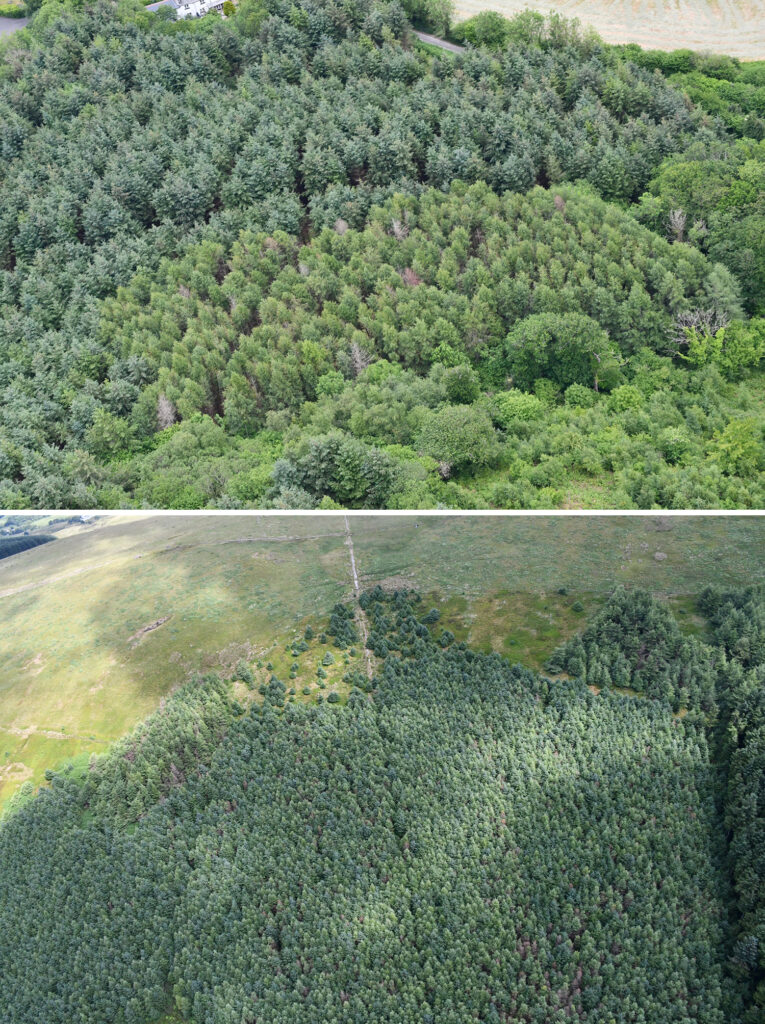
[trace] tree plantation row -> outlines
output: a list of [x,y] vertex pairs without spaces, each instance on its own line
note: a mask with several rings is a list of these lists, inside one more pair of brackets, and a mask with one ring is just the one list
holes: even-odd
[[[117,1021],[145,1024],[170,1011],[193,1023],[268,1024],[317,1020],[366,1022],[563,1021],[755,1024],[765,1007],[761,838],[765,805],[764,721],[765,603],[762,588],[734,592],[706,591],[698,601],[711,626],[708,641],[682,635],[669,611],[645,593],[617,591],[576,640],[553,655],[550,672],[565,664],[575,678],[543,677],[457,642],[415,595],[375,589],[360,598],[370,649],[383,661],[374,681],[350,668],[351,696],[340,705],[293,703],[276,677],[246,707],[231,698],[230,684],[217,677],[199,678],[169,699],[164,707],[81,776],[51,773],[50,785],[8,817],[0,828],[0,1020],[15,1024]],[[357,642],[352,610],[338,606],[331,622],[336,647]]]
[[0,53],[0,501],[4,507],[525,508],[594,503],[598,507],[760,507],[763,500],[762,358],[765,353],[762,120],[757,77],[734,62],[611,47],[563,20],[523,15],[494,34],[475,32],[465,53],[435,56],[417,49],[404,9],[397,4],[243,0],[234,16],[176,22],[127,2],[79,6],[47,0],[27,28],[3,43]]

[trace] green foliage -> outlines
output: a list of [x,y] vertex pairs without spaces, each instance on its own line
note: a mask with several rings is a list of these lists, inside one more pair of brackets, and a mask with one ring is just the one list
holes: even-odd
[[485,47],[489,49],[502,49],[511,37],[513,29],[513,22],[494,11],[482,11],[473,17],[461,22],[452,29],[451,36],[459,42]]
[[762,884],[765,872],[761,841],[765,824],[765,590],[761,586],[735,591],[709,587],[699,598],[699,608],[711,621],[713,646],[705,644],[693,637],[683,637],[668,609],[645,593],[618,591],[583,633],[555,652],[549,666],[554,671],[569,670],[597,686],[628,686],[680,709],[703,710],[721,768],[723,820],[729,838],[728,859],[732,867],[737,903],[733,917],[728,968],[734,980],[743,983],[742,1004],[732,1004],[731,1016],[751,1024],[760,1019],[765,1001],[765,951],[761,942],[765,920],[765,897]]
[[717,365],[727,377],[738,377],[745,368],[758,366],[765,357],[765,318],[755,318],[746,323],[736,320],[726,327],[722,327],[712,334],[708,331],[689,328],[687,332],[687,351],[678,354],[694,366]]
[[331,370],[321,376],[318,380],[316,386],[316,394],[318,398],[327,396],[332,397],[342,392],[345,386],[345,379],[339,371]]
[[122,827],[137,822],[148,808],[180,786],[197,771],[199,764],[207,760],[229,726],[230,708],[226,685],[219,677],[211,675],[196,680],[182,690],[133,734],[117,743],[108,757],[95,761],[86,778],[84,805],[91,813]]
[[692,242],[735,274],[741,283],[746,310],[753,314],[765,313],[765,251],[762,240],[765,229],[765,140],[728,139],[694,143],[685,153],[669,157],[652,180],[636,211],[639,218],[659,232],[682,241]]
[[517,46],[533,47],[547,50],[574,45],[581,53],[583,58],[592,56],[593,51],[602,50],[602,43],[592,30],[582,30],[577,19],[568,19],[556,13],[546,16],[533,10],[525,10],[508,19],[493,11],[483,11],[455,26],[451,32],[451,37],[458,41],[495,50],[501,49],[511,43]]
[[712,448],[712,458],[719,463],[723,472],[729,475],[738,475],[745,478],[752,477],[760,471],[765,463],[765,447],[762,426],[754,417],[730,421],[720,435],[715,438]]
[[449,401],[454,404],[470,404],[478,398],[479,392],[479,382],[477,376],[470,366],[463,364],[448,368],[443,377],[443,382]]
[[[242,0],[235,17],[174,24],[128,7],[45,4],[1,75],[0,352],[0,504],[7,507],[325,508],[546,507],[588,499],[612,507],[762,507],[759,461],[765,302],[762,67],[685,51],[665,54],[605,45],[569,21],[528,12],[509,20],[486,12],[460,26],[469,51],[441,60],[412,51],[403,9],[367,0],[341,12],[323,2]],[[443,435],[422,444],[439,419],[459,429],[458,407],[486,408],[504,436],[465,446]],[[504,395],[512,385],[541,399],[539,416],[511,415]],[[446,23],[445,4],[410,6],[412,17]],[[620,384],[640,390],[643,404],[623,407],[613,390]],[[676,375],[666,362],[647,368],[652,354],[672,356],[686,373]]]
[[0,559],[12,556],[31,549],[42,544],[50,542],[56,539],[53,535],[36,533],[31,535],[11,536],[0,536]]
[[28,5],[22,0],[4,0],[0,4],[0,16],[7,18],[22,18],[28,16],[31,12],[32,4],[29,10],[27,8]]
[[329,498],[340,507],[384,507],[393,484],[393,460],[378,448],[370,448],[356,439],[335,431],[324,436],[309,438],[295,449],[290,460],[281,460],[274,466],[273,481],[277,490],[275,500],[277,507],[296,508],[310,508],[324,496]]
[[[470,362],[484,372],[504,371],[495,354],[504,332],[523,320],[530,304],[537,311],[524,328],[549,327],[547,349],[542,338],[536,364],[519,368],[531,381],[546,374],[548,363],[565,354],[559,382],[577,375],[591,386],[596,377],[607,387],[613,373],[613,349],[602,334],[605,328],[626,355],[642,345],[664,349],[675,309],[708,301],[710,269],[701,258],[676,260],[671,249],[622,214],[580,191],[567,191],[565,220],[555,205],[561,196],[538,190],[528,196],[498,199],[484,186],[454,188],[449,198],[430,190],[419,203],[399,197],[373,213],[370,226],[364,232],[324,230],[313,244],[300,248],[286,236],[242,235],[224,267],[219,247],[195,248],[185,262],[180,286],[176,263],[164,263],[158,273],[163,286],[153,292],[153,314],[146,311],[142,278],[120,294],[120,303],[109,306],[105,328],[124,353],[159,363],[153,401],[161,392],[181,416],[212,411],[221,394],[227,427],[234,433],[256,431],[272,411],[296,410],[308,400],[337,397],[355,375],[378,387],[397,372],[386,367],[385,378],[373,376],[374,365],[359,375],[359,364],[386,359],[388,367],[407,366],[420,372],[463,348],[461,359],[447,370],[442,382],[451,402],[475,401],[478,386]],[[644,262],[649,251],[687,296],[663,295],[652,285]],[[585,265],[597,276],[603,247],[611,248],[622,265],[604,266],[599,286],[580,280]],[[149,340],[150,321],[161,309],[170,343]],[[465,234],[485,238],[475,258],[465,262]],[[448,248],[434,261],[434,245],[442,246],[443,222],[451,223]],[[206,351],[210,371],[193,372],[196,357]],[[552,246],[559,252],[550,268],[537,261]],[[235,343],[239,323],[259,322]],[[736,308],[736,296],[720,297],[723,310]],[[221,311],[218,290],[226,294],[230,312]],[[188,302],[178,302],[178,286],[189,292]],[[524,240],[529,230],[535,233],[531,250]],[[577,360],[577,345],[587,347]]]
[[[352,607],[339,603],[334,606],[331,613],[329,625],[327,630],[328,634],[333,637],[335,646],[342,650],[359,641],[359,636],[354,621],[354,612]],[[328,651],[330,660],[324,664],[331,664],[334,660]]]
[[440,36],[447,36],[454,14],[454,0],[404,0],[403,7],[408,17],[417,23],[427,27]]
[[691,100],[722,120],[736,135],[762,139],[765,132],[765,64],[761,61],[742,62],[720,54],[701,53],[688,50],[679,50],[668,53],[657,51],[643,51],[634,46],[621,48],[640,66],[659,70],[669,78],[673,85],[683,90]]
[[87,447],[96,457],[104,459],[126,452],[129,448],[132,437],[132,432],[129,422],[112,414],[102,407],[95,411],[93,421],[85,435],[85,443]]
[[661,430],[657,439],[657,446],[667,462],[672,465],[682,463],[692,447],[691,439],[686,431],[680,427],[668,426]]
[[709,588],[701,595],[700,606],[711,619],[716,642],[722,646],[729,659],[721,695],[721,721],[718,730],[720,753],[726,764],[725,825],[730,835],[729,856],[732,865],[738,912],[732,958],[732,972],[746,984],[745,1024],[757,1024],[765,1004],[765,944],[762,939],[765,926],[765,860],[762,847],[762,837],[765,830],[765,593],[761,586],[734,591]]
[[249,689],[254,689],[254,677],[248,663],[241,659],[237,664],[235,672],[235,677],[245,683]]
[[669,608],[643,590],[629,591],[619,588],[584,630],[552,655],[546,668],[554,672],[564,671],[598,688],[611,686],[628,687],[655,699],[666,701],[675,710],[693,708],[711,712],[716,709],[717,669],[713,651],[694,637],[687,637],[682,634]]
[[608,401],[608,405],[609,409],[615,412],[621,413],[631,409],[640,409],[644,404],[644,397],[640,390],[633,385],[626,384],[615,388],[609,396]]
[[[532,315],[588,315],[624,355],[665,344],[667,323],[677,311],[710,301],[733,316],[738,300],[732,280],[712,271],[696,251],[678,253],[641,230],[623,209],[600,207],[594,193],[627,205],[645,191],[663,158],[685,153],[693,140],[727,146],[722,131],[708,129],[676,88],[562,19],[527,13],[505,25],[490,15],[477,20],[486,42],[506,34],[507,47],[495,56],[478,47],[444,61],[412,50],[402,7],[365,0],[346,10],[324,2],[242,0],[234,17],[175,23],[129,6],[46,4],[1,74],[2,212],[0,216],[0,502],[13,505],[223,507],[282,502],[285,506],[441,500],[430,468],[401,457],[394,487],[375,494],[348,480],[336,487],[264,487],[264,476],[282,452],[248,463],[242,442],[284,432],[364,379],[366,363],[385,360],[425,378],[434,364],[471,367],[484,389],[503,390],[508,382],[500,344],[514,325]],[[438,403],[386,409],[391,428],[367,446],[413,445],[425,410]],[[716,242],[709,253],[745,276],[756,263],[756,216],[728,259]],[[475,401],[475,379],[465,370],[435,382],[457,406]],[[188,425],[198,413],[226,432],[225,451],[214,453]],[[449,6],[436,0],[409,9],[445,29]],[[341,415],[314,435],[348,427]],[[729,73],[719,61],[708,73]]]
[[476,406],[456,405],[445,407],[428,415],[421,429],[417,443],[420,450],[438,461],[442,467],[441,472],[445,479],[450,476],[453,469],[457,470],[467,467],[477,467],[491,463],[496,457],[498,450],[496,436],[489,416],[485,409]]
[[506,428],[514,421],[530,421],[539,418],[543,411],[544,405],[537,396],[516,389],[512,389],[494,396],[492,400],[492,416],[501,427]]
[[564,388],[576,383],[598,387],[600,381],[607,390],[618,380],[619,370],[618,357],[605,332],[589,317],[575,313],[540,313],[528,317],[517,324],[506,338],[505,347],[510,373],[519,386],[527,388],[532,386],[535,380],[544,377],[552,380],[560,387]]
[[569,386],[565,391],[565,401],[566,405],[576,408],[586,409],[591,408],[597,404],[598,398],[598,394],[592,389],[580,384],[574,383]]

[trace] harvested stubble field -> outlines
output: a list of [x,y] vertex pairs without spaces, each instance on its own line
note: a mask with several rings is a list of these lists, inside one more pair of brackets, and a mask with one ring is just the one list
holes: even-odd
[[568,18],[578,18],[583,25],[593,27],[605,41],[611,43],[636,43],[646,48],[669,50],[683,48],[721,53],[747,60],[765,59],[765,4],[760,0],[531,0],[456,0],[456,20],[463,20],[489,8],[509,17],[530,8],[545,14],[558,13]]

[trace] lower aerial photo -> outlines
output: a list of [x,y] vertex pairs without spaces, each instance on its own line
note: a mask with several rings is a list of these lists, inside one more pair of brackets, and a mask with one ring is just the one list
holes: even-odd
[[592,1024],[762,1024],[765,1001],[765,522],[758,516],[699,516],[185,515],[0,515],[0,1021],[4,1024],[443,1024],[588,1021]]

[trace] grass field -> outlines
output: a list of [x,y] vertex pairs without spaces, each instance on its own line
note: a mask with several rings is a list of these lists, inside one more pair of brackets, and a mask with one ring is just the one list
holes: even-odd
[[529,8],[545,14],[557,12],[568,18],[578,18],[583,25],[593,27],[605,41],[611,43],[637,43],[646,48],[669,50],[683,48],[721,53],[748,60],[765,58],[765,4],[760,0],[455,0],[456,20],[463,20],[487,9],[495,10],[509,17]]
[[[162,696],[184,681],[192,671],[229,667],[243,657],[256,659],[295,626],[325,613],[350,585],[342,523],[292,520],[287,530],[274,518],[201,519],[185,518],[104,521],[90,530],[58,538],[47,559],[6,558],[0,571],[0,606],[5,626],[0,646],[0,732],[11,735],[0,749],[0,801],[5,802],[21,781],[19,764],[37,782],[45,768],[84,749],[100,750],[151,712]],[[163,625],[143,634],[139,631],[163,618]],[[47,751],[51,740],[58,741],[55,751]]]
[[[99,752],[152,711],[164,696],[198,670],[230,671],[241,658],[253,665],[257,684],[268,680],[268,663],[302,701],[348,688],[340,679],[350,665],[367,670],[360,644],[354,659],[336,651],[322,689],[315,673],[326,647],[313,640],[309,650],[294,660],[288,648],[310,622],[321,629],[334,602],[352,597],[353,585],[344,516],[133,517],[124,515],[62,532],[55,542],[4,560],[0,568],[0,610],[5,628],[0,639],[0,808],[26,779],[39,784],[46,769]],[[765,579],[765,519],[740,517],[349,517],[360,586],[414,587],[442,611],[442,624],[479,648],[497,650],[513,659],[539,668],[556,645],[579,628],[615,584],[640,585],[667,596],[692,630],[704,627],[693,614],[692,595],[709,582],[741,584]],[[238,696],[250,700],[253,693],[237,683]],[[290,666],[298,662],[297,678],[288,681]]]

